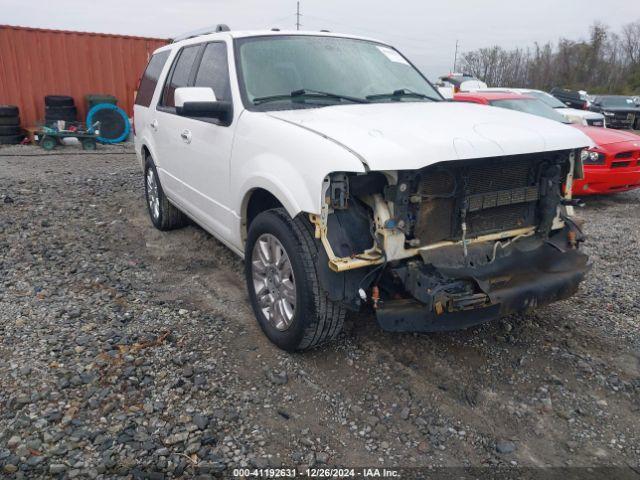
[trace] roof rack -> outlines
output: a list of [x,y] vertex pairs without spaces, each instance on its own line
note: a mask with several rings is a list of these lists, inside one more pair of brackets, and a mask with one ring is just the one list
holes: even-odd
[[200,36],[214,33],[225,32],[230,31],[230,28],[225,24],[218,24],[214,26],[205,27],[178,35],[172,39],[172,43]]

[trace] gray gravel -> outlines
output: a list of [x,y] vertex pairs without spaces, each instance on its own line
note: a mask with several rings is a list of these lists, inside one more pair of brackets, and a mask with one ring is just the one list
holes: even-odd
[[288,355],[272,347],[261,333],[248,306],[240,259],[196,226],[164,234],[152,228],[144,207],[142,175],[130,149],[102,147],[96,154],[83,154],[74,146],[45,155],[36,146],[0,149],[0,472],[10,477],[113,478],[171,478],[228,474],[233,467],[336,465],[363,466],[583,466],[614,465],[637,468],[640,455],[640,288],[640,191],[590,199],[583,210],[594,268],[580,292],[573,298],[540,310],[461,332],[427,335],[393,335],[379,331],[369,314],[351,317],[337,343],[303,355]]

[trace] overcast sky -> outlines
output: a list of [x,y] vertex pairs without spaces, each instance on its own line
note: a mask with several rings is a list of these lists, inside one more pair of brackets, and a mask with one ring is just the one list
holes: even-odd
[[[417,0],[376,1],[372,0],[300,0],[303,29],[315,30],[326,29],[337,32],[352,33],[384,40],[398,47],[432,79],[451,70],[457,38],[462,51],[498,44],[504,47],[529,46],[536,42],[556,41],[561,36],[573,39],[584,38],[590,24],[597,20],[618,31],[624,23],[640,19],[640,0],[443,0],[437,1]],[[15,25],[160,37],[168,37],[205,26],[226,23],[233,29],[295,28],[296,0],[290,0],[91,0],[0,0],[2,11],[0,23]]]

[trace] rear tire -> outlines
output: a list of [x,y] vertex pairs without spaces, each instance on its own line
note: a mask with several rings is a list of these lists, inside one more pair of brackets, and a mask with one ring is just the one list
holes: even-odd
[[23,139],[24,137],[21,135],[10,135],[6,136],[0,136],[0,144],[7,145],[19,144]]
[[171,204],[163,191],[157,171],[151,157],[147,157],[145,172],[145,196],[150,217],[153,224],[156,228],[162,231],[167,231],[183,227],[186,223],[186,217],[178,208]]
[[[319,252],[312,225],[302,214],[292,220],[284,209],[276,208],[259,214],[250,224],[245,253],[245,275],[251,304],[258,322],[266,336],[278,347],[287,351],[300,351],[310,349],[334,339],[342,329],[346,311],[344,305],[330,300],[318,282],[317,265]],[[283,321],[285,313],[291,314],[289,319]]]
[[17,106],[13,105],[0,105],[0,117],[18,117],[19,115],[19,110]]
[[74,106],[74,101],[73,97],[62,95],[47,95],[44,97],[45,107],[67,107]]
[[12,136],[10,135],[16,136],[20,134],[21,130],[19,126],[8,126],[0,125],[0,136]]
[[19,126],[20,124],[20,118],[17,116],[10,116],[4,117],[0,116],[0,126]]

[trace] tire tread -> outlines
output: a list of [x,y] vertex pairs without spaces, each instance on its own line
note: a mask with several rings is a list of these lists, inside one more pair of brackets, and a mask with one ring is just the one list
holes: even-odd
[[339,334],[342,329],[347,309],[341,304],[330,300],[319,284],[317,271],[318,251],[318,243],[315,238],[313,228],[309,221],[301,214],[292,219],[282,207],[271,211],[278,215],[285,223],[289,224],[299,244],[300,251],[295,254],[300,254],[308,280],[311,284],[315,312],[309,312],[311,320],[297,349],[304,350],[316,347],[333,339]]

